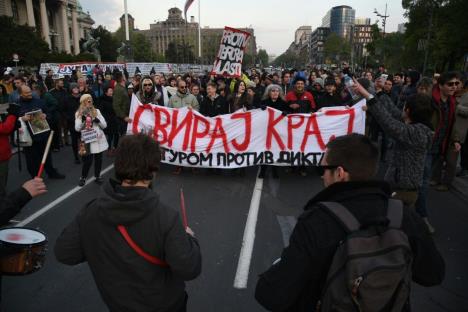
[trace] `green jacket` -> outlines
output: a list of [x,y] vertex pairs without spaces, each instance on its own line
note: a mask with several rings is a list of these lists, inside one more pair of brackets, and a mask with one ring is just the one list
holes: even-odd
[[189,93],[183,94],[179,92],[176,93],[176,94],[172,96],[169,100],[168,107],[173,108],[177,108],[190,107],[197,111],[199,111],[199,104],[195,96]]
[[121,118],[122,119],[129,116],[130,106],[130,100],[126,88],[119,84],[116,84],[114,89],[113,98],[113,107],[117,117]]

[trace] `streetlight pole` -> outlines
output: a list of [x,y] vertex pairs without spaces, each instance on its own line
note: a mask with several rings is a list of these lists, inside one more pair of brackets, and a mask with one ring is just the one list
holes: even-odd
[[383,40],[384,38],[383,45],[383,61],[385,64],[385,45],[386,27],[386,21],[389,16],[387,13],[387,2],[385,5],[385,12],[383,15],[378,12],[377,9],[374,9],[374,15],[375,13],[378,17],[382,18],[383,34]]

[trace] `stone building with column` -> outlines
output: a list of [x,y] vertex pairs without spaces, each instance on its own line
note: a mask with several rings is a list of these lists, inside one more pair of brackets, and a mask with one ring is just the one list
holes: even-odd
[[[194,55],[198,55],[198,24],[192,16],[187,23],[183,17],[182,12],[179,8],[175,7],[168,10],[168,18],[164,21],[160,21],[154,24],[150,24],[150,28],[145,30],[139,30],[139,32],[144,34],[151,44],[153,53],[161,55],[165,55],[168,46],[170,42],[179,43],[184,42],[191,46]],[[217,28],[203,27],[201,30],[202,52],[202,57],[201,62],[205,64],[213,63],[218,52],[219,47],[224,28]],[[246,53],[255,56],[257,47],[253,28],[238,28],[252,34],[246,49]],[[135,23],[132,17],[131,24]]]
[[80,53],[80,38],[86,38],[92,27],[94,21],[89,14],[84,12],[80,4],[77,0],[0,0],[0,15],[4,15],[12,17],[16,23],[23,25],[25,24],[36,29],[48,44],[51,50],[61,51],[76,55]]

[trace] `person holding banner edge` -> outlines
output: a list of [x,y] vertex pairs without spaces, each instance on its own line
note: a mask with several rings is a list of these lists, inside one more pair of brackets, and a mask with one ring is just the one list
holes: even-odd
[[[288,108],[286,103],[284,100],[284,96],[281,86],[274,84],[272,84],[266,87],[264,95],[262,99],[260,109],[264,110],[269,107],[279,110],[285,114],[287,114],[286,110]],[[262,179],[264,178],[269,167],[265,165],[262,165],[258,177]],[[278,170],[276,166],[271,166],[273,178],[278,179],[279,178],[278,174]]]

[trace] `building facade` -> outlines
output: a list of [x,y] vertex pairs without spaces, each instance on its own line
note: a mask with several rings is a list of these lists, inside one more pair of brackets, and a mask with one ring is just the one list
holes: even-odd
[[[190,46],[194,55],[198,55],[198,25],[192,17],[190,22],[186,22],[180,9],[175,7],[168,10],[168,17],[165,21],[161,21],[154,24],[150,24],[150,28],[146,30],[140,30],[147,38],[150,41],[153,53],[165,56],[166,52],[170,43],[183,43]],[[202,55],[201,61],[205,64],[213,63],[218,52],[224,28],[215,28],[205,27],[201,29]],[[239,29],[250,33],[251,35],[247,48],[246,53],[256,56],[256,40],[254,34],[254,30],[250,28],[241,28]]]
[[329,27],[331,32],[335,33],[341,37],[349,40],[351,37],[351,27],[355,21],[355,11],[352,7],[343,5],[344,6],[337,6],[330,9],[322,20],[322,27]]
[[0,15],[4,15],[12,17],[16,23],[23,25],[25,24],[36,29],[48,44],[51,50],[58,51],[63,51],[69,53],[76,54],[80,54],[80,38],[86,38],[92,27],[94,20],[90,17],[89,13],[85,13],[77,0],[0,0]]
[[324,44],[330,32],[330,28],[326,27],[319,27],[311,33],[310,40],[310,60],[311,64],[315,64],[316,65],[325,63],[324,50]]
[[366,46],[372,41],[372,29],[371,22],[370,18],[362,18],[360,19],[356,19],[356,23],[352,26],[352,30],[351,45],[353,49],[353,56],[357,58],[361,58],[367,54]]
[[302,45],[308,43],[310,36],[312,32],[312,27],[310,26],[300,26],[295,32],[295,44],[298,45]]

